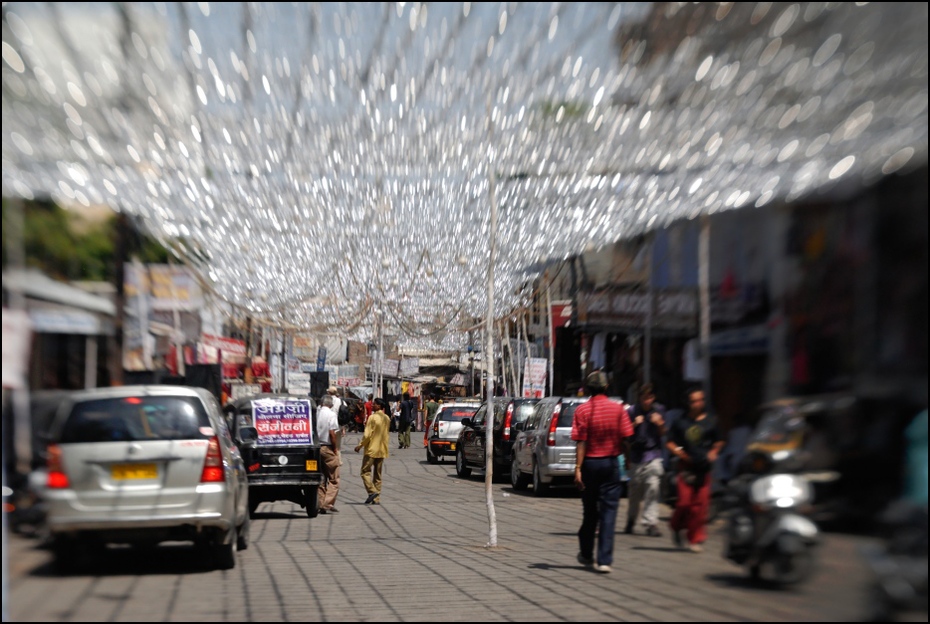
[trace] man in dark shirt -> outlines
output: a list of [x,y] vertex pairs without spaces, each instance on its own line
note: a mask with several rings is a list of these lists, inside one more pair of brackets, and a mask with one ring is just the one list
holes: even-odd
[[411,426],[414,426],[416,418],[415,413],[416,407],[414,402],[410,397],[409,393],[404,392],[400,407],[398,446],[399,449],[409,448],[411,440],[410,435]]
[[664,475],[663,457],[664,437],[665,433],[664,406],[655,402],[655,393],[651,384],[645,384],[640,390],[638,403],[629,412],[635,431],[630,441],[629,460],[630,486],[629,501],[625,533],[632,534],[642,511],[642,523],[648,536],[661,537],[661,532],[658,527],[659,503],[662,476]]
[[686,530],[690,551],[697,553],[702,552],[706,534],[706,520],[710,502],[712,468],[723,446],[724,442],[715,417],[707,413],[703,389],[694,389],[688,392],[688,412],[673,423],[670,430],[667,447],[671,454],[678,458],[677,501],[670,523],[676,545],[683,547],[681,532]]

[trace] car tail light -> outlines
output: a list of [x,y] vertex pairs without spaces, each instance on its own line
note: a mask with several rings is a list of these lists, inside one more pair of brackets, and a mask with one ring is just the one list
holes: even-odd
[[60,446],[54,444],[47,447],[47,487],[51,489],[64,489],[70,487],[70,483],[68,478],[63,469]]
[[434,435],[439,435],[439,423],[438,414],[437,416],[434,420],[432,427]]
[[507,406],[507,414],[504,418],[504,432],[503,436],[504,442],[510,442],[510,425],[513,421],[513,403]]
[[556,430],[558,425],[560,410],[561,412],[561,404],[557,404],[554,408],[547,439],[547,446],[555,446],[556,440]]
[[213,436],[210,440],[208,446],[201,477],[201,483],[216,482],[220,482],[224,481],[225,477],[222,454],[220,448],[219,441],[217,436]]

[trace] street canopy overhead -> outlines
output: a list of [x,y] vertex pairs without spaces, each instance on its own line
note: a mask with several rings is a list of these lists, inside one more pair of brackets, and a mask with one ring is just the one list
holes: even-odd
[[519,287],[547,263],[689,217],[804,197],[842,183],[868,183],[882,175],[927,162],[927,3],[3,3],[2,184],[4,196],[51,197],[67,205],[107,204],[131,215],[194,267],[217,296],[271,322],[302,327],[327,326],[368,334],[380,308],[387,323],[408,335],[453,342],[463,321],[486,312],[490,183],[497,185],[500,256],[495,272],[498,313],[520,303]]

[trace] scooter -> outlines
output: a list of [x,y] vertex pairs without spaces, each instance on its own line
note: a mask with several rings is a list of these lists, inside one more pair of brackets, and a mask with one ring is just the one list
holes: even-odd
[[732,508],[726,532],[727,542],[725,557],[737,564],[748,567],[753,580],[770,580],[780,585],[789,585],[802,582],[810,576],[814,566],[814,550],[820,540],[817,525],[799,511],[811,501],[811,487],[802,475],[778,473],[761,476],[744,475],[731,482],[729,487],[739,501]]

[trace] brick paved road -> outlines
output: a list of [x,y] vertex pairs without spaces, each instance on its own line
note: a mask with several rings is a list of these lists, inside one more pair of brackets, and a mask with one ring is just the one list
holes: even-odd
[[427,465],[423,448],[395,450],[387,461],[382,506],[364,506],[364,490],[357,475],[362,459],[351,451],[359,435],[348,435],[343,487],[337,506],[342,512],[309,520],[300,508],[289,503],[262,504],[252,525],[252,542],[232,571],[216,571],[202,565],[192,547],[167,545],[149,551],[110,550],[91,568],[76,576],[58,577],[50,564],[50,554],[32,540],[13,535],[9,545],[11,618],[21,621],[554,621],[848,621],[862,618],[863,593],[868,577],[855,551],[863,538],[826,534],[816,575],[807,585],[788,592],[749,585],[742,570],[721,558],[720,525],[715,527],[703,555],[674,550],[669,539],[618,535],[613,574],[601,576],[583,569],[575,560],[582,503],[572,489],[542,499],[497,483],[493,487],[499,533],[497,549],[486,549],[488,525],[483,476],[459,480],[450,459],[439,465]]

